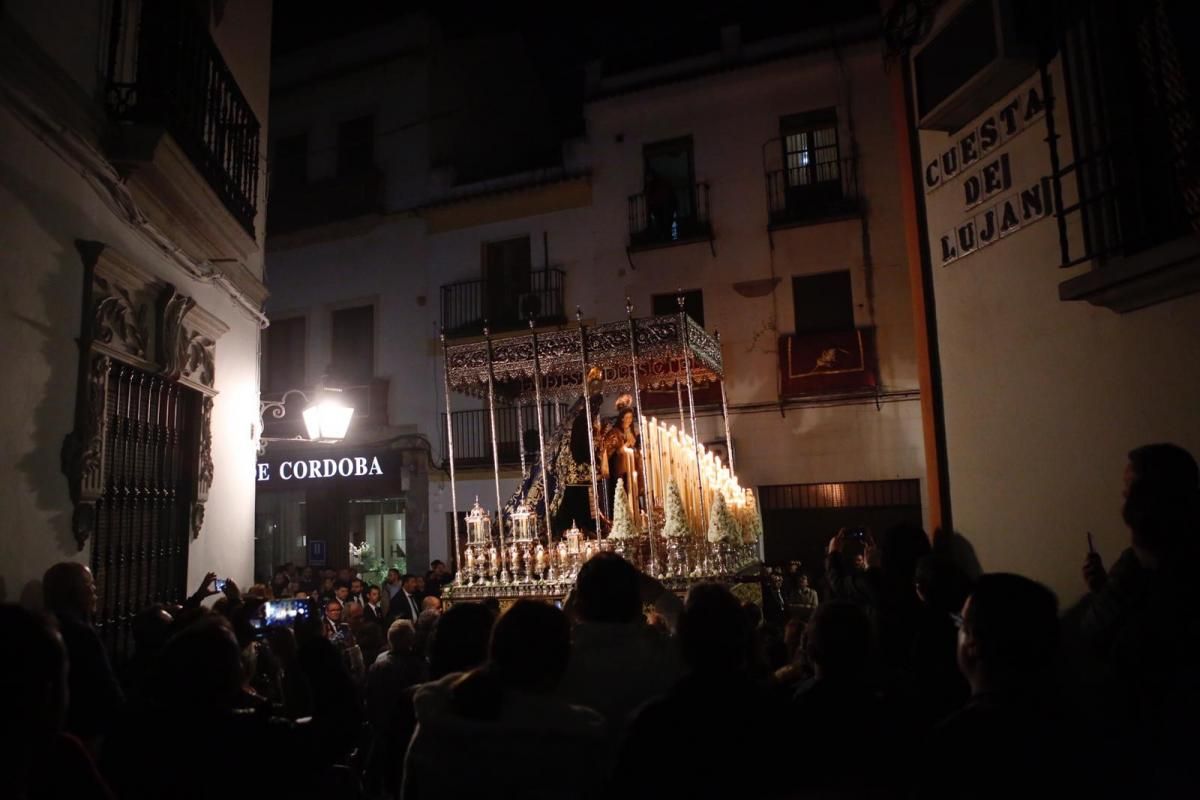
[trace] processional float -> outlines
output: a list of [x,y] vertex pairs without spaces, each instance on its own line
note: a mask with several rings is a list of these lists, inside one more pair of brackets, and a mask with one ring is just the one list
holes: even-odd
[[[528,333],[493,337],[485,327],[483,339],[451,344],[442,336],[449,466],[457,578],[448,589],[450,600],[484,597],[561,596],[572,586],[581,565],[598,551],[615,551],[679,592],[700,579],[731,579],[756,563],[762,522],[752,491],[741,487],[735,473],[719,333],[711,335],[684,313],[681,295],[679,313],[636,319],[627,297],[625,321],[587,326],[577,308],[577,325],[539,332],[530,320]],[[466,517],[465,536],[458,530],[459,508],[450,398],[452,392],[474,396],[487,402],[494,476],[495,514],[476,498]],[[520,424],[523,482],[507,503],[501,496],[496,415],[497,403],[516,405]],[[613,442],[612,430],[595,420],[600,390],[625,396],[638,423],[635,436],[617,434],[618,458],[629,457],[621,478],[601,480],[605,445]],[[705,447],[697,432],[695,387],[719,384],[728,463]],[[674,390],[679,422],[643,414],[643,392]],[[526,468],[523,407],[533,403],[538,444],[533,467]],[[546,436],[545,404],[555,402],[555,430]],[[557,409],[570,402],[566,416]]]

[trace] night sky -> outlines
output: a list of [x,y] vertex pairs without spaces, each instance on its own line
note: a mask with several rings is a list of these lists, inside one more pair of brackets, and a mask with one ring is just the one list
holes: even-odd
[[583,68],[590,59],[603,58],[608,70],[634,69],[709,52],[719,48],[721,26],[740,23],[744,42],[879,12],[878,0],[840,0],[834,3],[809,0],[784,5],[764,0],[737,3],[703,0],[688,3],[644,1],[640,2],[567,3],[469,2],[465,0],[425,0],[410,2],[361,2],[340,4],[335,12],[329,3],[292,0],[276,3],[273,42],[274,55],[287,55],[310,45],[397,20],[411,11],[422,11],[436,18],[447,37],[469,37],[493,31],[519,32],[538,73],[563,138],[582,133]]

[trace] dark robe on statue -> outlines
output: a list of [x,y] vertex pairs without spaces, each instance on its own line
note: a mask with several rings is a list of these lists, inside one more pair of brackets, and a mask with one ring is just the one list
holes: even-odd
[[[583,530],[595,531],[590,495],[592,489],[588,434],[588,421],[583,397],[580,397],[571,407],[559,426],[546,443],[545,448],[550,499],[550,512],[555,531],[560,532],[575,524]],[[528,476],[506,507],[506,517],[523,498],[537,517],[540,531],[544,526],[545,512],[541,466],[537,456]],[[592,415],[596,416],[603,399],[601,395],[597,394],[591,398]],[[599,435],[595,434],[595,441],[599,446]]]

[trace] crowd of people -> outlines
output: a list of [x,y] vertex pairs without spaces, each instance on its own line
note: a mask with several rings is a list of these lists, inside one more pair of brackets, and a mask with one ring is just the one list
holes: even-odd
[[[614,553],[600,553],[586,562],[563,605],[520,599],[500,613],[498,602],[457,602],[444,611],[439,596],[452,574],[437,562],[426,577],[390,573],[382,586],[367,585],[355,573],[283,568],[267,583],[242,591],[231,580],[218,593],[211,573],[183,605],[146,608],[133,622],[134,654],[114,670],[90,621],[96,590],[86,566],[64,562],[44,575],[45,615],[0,605],[6,643],[3,769],[10,797],[205,798],[262,791],[356,798],[826,797],[1196,797],[1195,720],[1200,709],[1200,625],[1190,611],[1191,571],[1200,542],[1200,476],[1192,455],[1172,445],[1150,445],[1130,453],[1122,510],[1130,545],[1109,569],[1090,551],[1083,564],[1084,600],[1063,612],[1052,591],[1027,577],[1002,573],[976,575],[959,563],[945,537],[902,525],[873,536],[842,530],[829,543],[820,596],[797,573],[766,579],[762,602],[787,584],[783,625],[721,583],[697,583],[682,600]],[[260,626],[262,603],[284,598],[310,600],[319,611],[288,626]]]

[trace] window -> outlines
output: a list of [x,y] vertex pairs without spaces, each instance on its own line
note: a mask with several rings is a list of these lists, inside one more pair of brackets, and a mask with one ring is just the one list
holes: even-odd
[[851,330],[855,328],[850,271],[840,271],[815,275],[797,276],[792,278],[795,319],[795,330],[797,334],[839,330]]
[[[704,325],[704,311],[702,290],[684,290],[684,311],[703,328]],[[652,295],[652,309],[654,316],[678,313],[679,309],[677,301],[678,292],[658,294]]]
[[692,141],[690,136],[644,146],[643,154],[644,164],[643,192],[630,198],[629,219],[632,245],[654,245],[709,237],[711,231],[708,226],[708,201],[706,184],[697,184],[694,177]]
[[378,499],[355,499],[348,502],[348,510],[350,537],[352,543],[370,545],[374,554],[383,561],[384,569],[397,568],[403,573],[407,572],[406,503],[404,498],[382,498]]
[[[187,571],[193,503],[196,499],[196,483],[180,465],[199,464],[203,404],[212,402],[190,388],[113,360],[107,376],[103,431],[104,451],[111,454],[106,467],[110,474],[96,503],[91,563],[97,590],[96,621],[101,639],[117,661],[130,654],[129,614],[154,602],[178,603],[188,594]],[[147,421],[159,420],[158,435],[147,437],[141,433]],[[175,469],[161,469],[163,464],[176,464]]]
[[332,381],[345,385],[363,385],[369,383],[374,375],[374,306],[368,305],[333,311],[331,322],[331,362],[330,377]]
[[264,391],[274,393],[302,387],[305,379],[306,320],[303,316],[294,318],[272,320],[264,335],[265,341],[265,365],[263,385]]
[[304,185],[308,180],[308,133],[301,133],[278,138],[274,144],[273,162],[271,166],[271,181],[274,189],[288,189]]
[[1049,137],[1046,145],[1065,162],[1054,176],[1057,197],[1078,199],[1056,207],[1063,268],[1091,262],[1091,270],[1060,283],[1061,300],[1086,300],[1124,313],[1196,291],[1200,272],[1200,245],[1197,241],[1194,162],[1195,132],[1183,135],[1179,119],[1192,119],[1191,102],[1200,92],[1200,60],[1182,32],[1195,28],[1199,8],[1194,4],[1144,4],[1107,0],[1085,4],[1063,19],[1060,35],[1067,101],[1046,110],[1070,146]]
[[364,172],[374,167],[374,154],[375,122],[373,116],[368,115],[341,122],[338,131],[338,174],[351,174]]
[[781,134],[784,162],[788,187],[807,187],[831,183],[840,186],[840,172],[836,109],[829,108],[822,110],[788,116],[781,119]]

